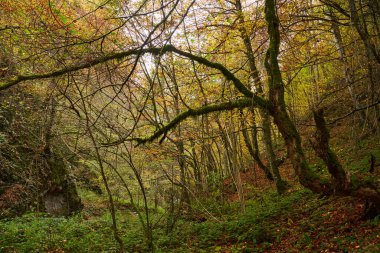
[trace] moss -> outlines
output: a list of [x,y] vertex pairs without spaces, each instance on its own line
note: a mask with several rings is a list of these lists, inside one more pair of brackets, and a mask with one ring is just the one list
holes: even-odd
[[66,168],[66,165],[62,159],[57,155],[53,153],[50,153],[47,159],[48,167],[50,169],[46,179],[47,184],[46,195],[44,196],[45,200],[45,206],[48,198],[54,196],[63,196],[66,204],[65,209],[66,210],[62,210],[62,214],[67,215],[80,211],[83,207],[74,182],[70,176]]
[[[140,144],[144,144],[148,142],[151,142],[157,139],[161,136],[164,135],[174,128],[180,123],[190,117],[194,117],[218,111],[225,111],[253,106],[255,105],[255,101],[249,98],[242,98],[238,100],[215,104],[206,105],[196,109],[189,109],[186,111],[179,114],[172,120],[161,128],[159,129],[150,136],[143,138],[138,138],[130,139],[136,141]],[[102,144],[107,146],[120,144],[126,140],[122,139],[111,143]]]
[[359,189],[361,187],[371,187],[375,185],[376,185],[376,178],[372,175],[369,173],[362,173],[358,174],[355,174],[351,175],[351,182],[352,188],[351,186],[351,191],[355,191]]
[[169,52],[173,52],[177,54],[193,60],[208,67],[219,70],[225,77],[233,83],[237,90],[245,96],[249,98],[262,107],[265,108],[268,104],[266,100],[257,96],[244,85],[234,74],[221,64],[216,62],[212,62],[203,57],[192,54],[178,49],[171,45],[166,45],[165,47],[158,48],[134,49],[111,54],[71,66],[64,68],[41,74],[23,75],[15,76],[8,80],[0,82],[0,90],[4,90],[24,81],[51,78],[61,76],[65,74],[92,67],[99,64],[114,60],[122,59],[132,55],[139,56],[149,53],[156,55],[161,55]]

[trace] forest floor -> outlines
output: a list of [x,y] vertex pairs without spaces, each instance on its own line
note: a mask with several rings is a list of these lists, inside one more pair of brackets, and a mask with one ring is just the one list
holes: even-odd
[[270,217],[263,221],[260,225],[269,228],[267,240],[256,245],[246,242],[223,246],[220,252],[380,252],[380,223],[378,219],[367,221],[363,220],[364,201],[359,200],[348,197],[343,198],[339,197],[326,198],[321,198],[311,195],[306,195],[299,198],[297,203],[284,208],[281,212]]
[[[380,252],[380,223],[378,218],[370,221],[366,221],[362,219],[364,205],[363,201],[347,197],[322,198],[308,191],[300,189],[296,189],[283,196],[279,196],[273,191],[267,192],[255,199],[247,200],[245,213],[238,212],[240,207],[237,202],[231,203],[218,213],[215,206],[208,205],[209,209],[207,215],[214,214],[213,218],[201,213],[208,220],[198,219],[178,219],[175,227],[171,232],[167,231],[167,224],[164,219],[154,229],[154,243],[156,247],[156,252],[295,252]],[[55,218],[40,214],[29,214],[10,220],[0,222],[0,252],[116,252],[116,244],[112,236],[110,216],[102,210],[98,210],[93,201],[92,206],[88,205],[82,214],[68,218]],[[132,212],[119,212],[118,218],[120,231],[128,252],[148,252],[141,227],[137,218]],[[156,221],[165,216],[163,214],[151,217]]]
[[[332,196],[328,198],[322,197],[300,187],[297,183],[289,163],[285,163],[281,168],[281,172],[292,187],[285,195],[280,196],[275,192],[273,184],[268,183],[260,172],[251,168],[248,172],[240,174],[245,190],[245,209],[243,213],[237,194],[233,189],[231,180],[227,179],[223,182],[224,188],[224,203],[218,203],[214,200],[204,200],[194,201],[192,213],[180,216],[176,210],[171,216],[165,209],[152,210],[150,217],[154,226],[153,233],[155,252],[217,252],[221,253],[248,252],[380,252],[380,217],[367,221],[363,217],[365,202],[357,198]],[[113,237],[111,227],[112,221],[107,209],[107,198],[81,188],[81,195],[85,208],[80,214],[67,218],[58,218],[39,213],[30,213],[20,217],[0,221],[0,253],[65,252],[117,252],[117,245]],[[354,144],[342,139],[334,139],[333,144],[342,162],[352,173],[369,171],[369,154],[373,154],[380,162],[380,149],[377,138],[371,138]],[[145,238],[140,221],[135,213],[129,210],[128,203],[116,199],[119,209],[117,216],[120,233],[128,252],[148,252]],[[323,174],[325,170],[321,162],[310,158],[312,168]]]

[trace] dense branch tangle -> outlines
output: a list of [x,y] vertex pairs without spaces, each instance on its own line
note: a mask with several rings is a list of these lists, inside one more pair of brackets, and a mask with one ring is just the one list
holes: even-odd
[[[206,105],[196,109],[190,109],[180,114],[176,117],[173,120],[149,137],[141,138],[133,138],[139,143],[150,142],[165,134],[176,126],[180,122],[191,116],[197,116],[216,111],[233,110],[231,109],[257,106],[265,110],[270,109],[270,103],[265,99],[258,96],[251,91],[230,71],[220,63],[210,61],[203,57],[192,54],[181,50],[171,45],[166,45],[168,46],[142,49],[133,49],[122,52],[114,53],[86,62],[80,64],[67,67],[54,71],[45,73],[29,75],[21,75],[15,76],[9,80],[0,82],[0,91],[11,87],[25,81],[53,78],[61,76],[65,74],[89,68],[113,60],[117,60],[136,55],[140,56],[144,54],[161,55],[172,52],[185,57],[206,66],[220,71],[226,79],[232,82],[234,86],[245,98],[233,101],[215,104]],[[119,144],[126,140],[125,139],[106,144],[107,145]]]
[[[294,123],[290,118],[286,108],[283,82],[278,58],[280,51],[280,21],[276,11],[276,0],[265,0],[265,17],[269,39],[269,44],[265,61],[265,66],[267,77],[267,85],[269,89],[269,101],[263,98],[258,96],[248,89],[246,85],[222,64],[208,60],[207,58],[181,50],[171,45],[167,45],[162,47],[145,47],[145,44],[140,48],[113,53],[80,64],[67,67],[54,71],[40,74],[28,75],[19,75],[7,80],[0,82],[0,89],[1,91],[24,81],[58,77],[68,73],[85,69],[114,60],[122,59],[134,56],[138,58],[144,54],[151,54],[157,56],[161,56],[168,53],[173,53],[191,60],[205,66],[219,71],[239,92],[244,98],[217,104],[208,104],[195,109],[188,109],[187,111],[180,113],[165,125],[148,137],[130,139],[126,138],[105,145],[116,145],[122,143],[127,140],[134,140],[140,143],[150,142],[166,134],[173,129],[182,121],[192,116],[197,116],[219,111],[231,110],[236,108],[257,107],[264,109],[273,117],[275,123],[285,142],[290,160],[292,161],[294,169],[302,185],[316,192],[328,194],[332,194],[334,189],[337,193],[348,195],[360,195],[375,200],[380,208],[380,199],[377,186],[370,182],[366,185],[362,184],[356,185],[352,185],[349,178],[338,174],[345,171],[339,169],[339,173],[335,173],[331,173],[338,183],[335,188],[330,182],[324,182],[316,173],[311,170],[309,166],[301,144],[301,137]],[[327,143],[321,143],[322,151],[330,151],[328,148],[327,138],[319,138]],[[324,133],[327,131],[320,131]]]

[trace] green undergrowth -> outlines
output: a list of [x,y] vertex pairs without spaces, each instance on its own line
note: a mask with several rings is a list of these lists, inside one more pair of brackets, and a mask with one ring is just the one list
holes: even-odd
[[[178,219],[172,231],[168,232],[166,213],[156,212],[150,213],[154,226],[153,234],[154,242],[154,252],[162,253],[171,252],[268,252],[288,252],[275,250],[278,245],[285,245],[289,242],[287,247],[297,252],[301,251],[312,252],[336,249],[340,252],[349,252],[359,246],[357,252],[377,252],[380,248],[375,241],[380,231],[379,218],[372,221],[350,225],[350,220],[344,221],[342,217],[354,217],[356,206],[352,199],[332,198],[323,198],[304,189],[298,189],[279,197],[274,190],[260,194],[254,199],[247,200],[244,214],[239,203],[233,202],[221,207],[213,206],[207,206],[207,213],[204,205],[194,206],[192,213]],[[110,215],[104,210],[96,215],[91,215],[93,209],[102,207],[100,199],[95,196],[90,196],[94,204],[90,212],[85,208],[81,214],[67,218],[56,218],[37,213],[32,213],[13,219],[0,221],[0,252],[8,253],[45,252],[117,252],[117,246],[111,229],[112,221]],[[126,252],[149,252],[141,226],[140,222],[136,214],[129,210],[119,210],[117,216],[120,233],[126,248]],[[203,215],[206,219],[191,219]],[[348,233],[352,230],[358,233]]]
[[306,190],[299,190],[284,196],[279,196],[273,191],[270,192],[257,199],[247,201],[246,211],[243,215],[239,210],[239,206],[229,207],[235,210],[234,214],[223,217],[211,219],[203,223],[181,221],[178,225],[175,231],[164,240],[162,236],[160,240],[160,245],[164,252],[170,250],[176,252],[223,252],[227,245],[229,252],[262,252],[274,242],[281,239],[277,234],[273,233],[277,228],[276,220],[280,216],[291,214],[296,206],[303,206],[303,208],[314,208],[319,205],[323,200]]
[[[225,245],[229,245],[238,252],[250,252],[263,250],[267,246],[279,239],[274,234],[276,223],[275,217],[293,212],[295,207],[309,205],[310,209],[321,201],[313,194],[305,190],[298,190],[282,197],[273,192],[269,192],[259,198],[247,201],[246,211],[243,215],[239,210],[241,206],[232,204],[224,208],[229,210],[226,216],[212,209],[208,210],[209,215],[215,214],[214,218],[209,217],[203,222],[179,219],[173,231],[168,233],[165,227],[165,221],[156,224],[154,231],[154,243],[156,252],[222,252]],[[117,245],[113,239],[111,227],[112,221],[108,212],[98,216],[89,217],[86,213],[67,218],[56,218],[36,213],[31,213],[14,219],[0,221],[0,252],[63,252],[116,252]],[[126,246],[127,252],[147,252],[146,244],[140,224],[136,215],[131,212],[124,210],[117,215],[119,229]],[[153,220],[158,220],[163,214],[152,214]]]
[[[60,250],[64,252],[115,252],[117,246],[112,236],[111,226],[112,222],[111,218],[108,214],[92,219],[87,219],[80,215],[68,218],[59,218],[49,217],[43,214],[32,213],[10,220],[4,220],[0,222],[0,252],[50,252],[56,250]],[[126,216],[118,215],[120,228],[123,232],[125,242],[132,252],[136,244],[145,244],[140,238],[143,238],[139,226],[133,217],[129,219]]]
[[372,149],[366,152],[369,153],[367,154],[368,155],[363,155],[358,158],[355,160],[348,162],[346,166],[350,171],[359,172],[369,172],[370,166],[370,160],[371,158],[369,154],[373,155],[376,161],[376,164],[378,164],[380,160],[380,149]]

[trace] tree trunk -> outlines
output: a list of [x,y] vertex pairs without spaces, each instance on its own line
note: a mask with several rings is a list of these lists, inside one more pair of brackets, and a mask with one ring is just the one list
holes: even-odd
[[181,140],[177,142],[176,141],[177,153],[178,151],[177,158],[180,169],[180,176],[182,192],[181,196],[182,200],[185,205],[185,209],[187,210],[191,210],[191,206],[190,197],[187,187],[187,183],[185,174],[186,168],[186,163],[184,151],[184,144],[182,140]]
[[[263,139],[267,160],[268,158],[269,166],[273,173],[278,193],[283,193],[287,188],[287,183],[282,180],[276,160],[276,156],[273,148],[271,136],[271,123],[270,116],[267,111],[262,108],[259,108],[259,112],[262,119]],[[253,81],[258,94],[264,94],[263,85],[257,68],[254,54],[250,40],[249,36],[244,26],[245,20],[242,11],[242,6],[240,0],[237,0],[235,4],[238,12],[238,16],[240,27],[240,35],[244,43],[245,47],[250,69],[250,77]]]
[[375,45],[371,42],[370,37],[367,30],[365,26],[361,23],[359,15],[356,7],[355,0],[348,0],[350,11],[351,16],[350,16],[352,24],[353,24],[363,42],[366,49],[367,55],[371,60],[371,58],[375,60],[379,65],[380,63],[380,56]]
[[315,136],[316,142],[313,143],[313,147],[316,152],[317,156],[321,158],[327,166],[329,173],[333,176],[334,186],[332,187],[339,189],[339,191],[347,191],[348,187],[349,187],[349,183],[346,172],[341,165],[336,155],[333,151],[329,146],[329,140],[330,136],[328,131],[324,117],[324,112],[322,108],[313,112],[314,120],[316,124],[317,131]]
[[265,60],[265,66],[268,77],[269,99],[272,104],[269,113],[273,116],[274,121],[284,140],[287,148],[288,157],[290,158],[296,173],[302,185],[314,191],[327,193],[330,190],[328,185],[322,184],[318,177],[311,171],[309,167],[301,145],[301,138],[293,122],[292,122],[286,109],[284,94],[284,86],[278,61],[279,48],[280,43],[279,20],[276,11],[275,0],[265,0],[265,17],[267,24],[270,41]]
[[53,96],[47,101],[50,112],[47,117],[45,128],[45,134],[44,138],[45,144],[42,155],[45,161],[47,169],[47,173],[41,173],[44,191],[43,198],[44,207],[46,212],[56,215],[69,215],[80,211],[83,207],[74,182],[70,177],[66,167],[65,161],[56,153],[52,151],[51,143],[53,138],[53,128],[56,115],[56,109],[57,103]]
[[263,138],[265,147],[265,151],[266,151],[269,163],[273,173],[275,182],[276,184],[277,192],[280,194],[284,193],[287,190],[288,186],[287,182],[284,181],[281,177],[277,161],[276,156],[273,149],[270,125],[271,125],[269,115],[266,111],[262,110],[261,109],[260,113],[262,117],[263,134]]
[[284,87],[279,66],[278,59],[280,41],[279,20],[276,14],[275,0],[265,0],[265,16],[268,27],[268,33],[270,37],[270,42],[266,57],[265,65],[268,75],[268,80],[270,91],[270,100],[272,104],[270,111],[278,128],[284,139],[288,150],[288,155],[292,162],[293,166],[301,184],[315,192],[331,195],[333,193],[360,197],[368,199],[373,205],[372,209],[378,214],[380,211],[380,183],[374,179],[358,180],[353,184],[340,164],[335,154],[328,146],[328,140],[329,136],[325,124],[322,113],[320,112],[315,114],[317,129],[317,139],[319,142],[318,147],[322,149],[318,152],[326,164],[333,178],[334,184],[322,181],[316,174],[311,171],[309,167],[302,149],[300,136],[294,124],[291,120],[286,110],[284,96]]
[[[257,127],[255,121],[251,124],[252,131],[256,132],[252,135],[252,143],[249,136],[248,131],[246,127],[245,120],[241,117],[242,132],[244,140],[244,141],[249,152],[252,157],[257,164],[260,169],[265,173],[267,179],[274,182],[274,178],[268,167],[264,165],[259,156],[258,147],[257,131]],[[255,117],[254,112],[253,110],[252,112],[253,116],[251,117]]]
[[[335,15],[332,10],[328,10],[328,14],[332,22],[331,21],[331,26],[332,30],[335,40],[339,55],[340,60],[343,62],[345,70],[344,72],[345,76],[345,81],[347,86],[353,103],[353,107],[354,109],[358,109],[360,107],[356,97],[356,93],[354,85],[353,74],[354,74],[351,68],[350,64],[347,59],[346,51],[344,47],[343,39],[341,34],[340,29],[337,23],[337,19]],[[360,120],[363,125],[365,121],[365,116],[364,111],[361,111],[359,115],[360,115]]]

